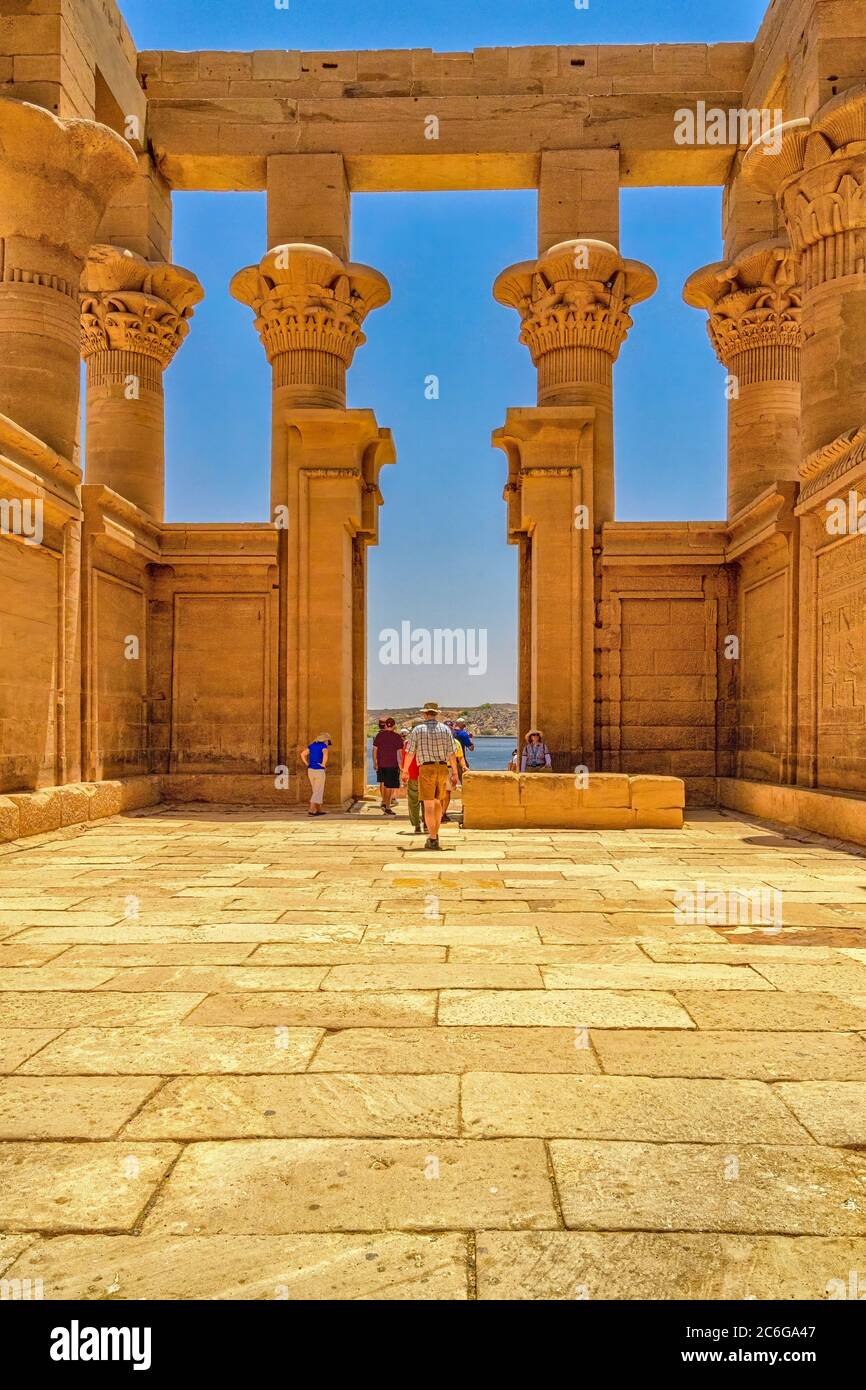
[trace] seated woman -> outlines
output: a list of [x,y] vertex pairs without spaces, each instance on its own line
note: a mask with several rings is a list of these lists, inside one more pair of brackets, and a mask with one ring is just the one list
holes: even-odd
[[538,730],[530,730],[526,736],[521,762],[521,772],[552,771],[552,761],[550,752],[543,740],[543,733]]

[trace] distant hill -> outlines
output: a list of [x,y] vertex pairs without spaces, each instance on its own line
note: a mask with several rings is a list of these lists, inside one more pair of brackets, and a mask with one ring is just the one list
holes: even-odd
[[[457,706],[442,706],[442,717],[446,719],[466,718],[470,732],[482,736],[513,737],[517,734],[517,704],[483,704],[477,707]],[[378,730],[378,719],[385,717],[394,717],[398,728],[404,725],[420,722],[419,708],[410,706],[398,709],[368,710],[368,733],[375,734]]]

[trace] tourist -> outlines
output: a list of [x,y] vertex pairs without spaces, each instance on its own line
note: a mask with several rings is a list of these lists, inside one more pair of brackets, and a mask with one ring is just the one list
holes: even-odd
[[[407,800],[407,806],[410,820],[415,834],[421,834],[423,815],[423,808],[420,801],[418,785],[418,765],[417,758],[404,746],[401,758],[401,775],[406,778]],[[405,727],[400,731],[405,743],[411,732],[409,728]]]
[[383,814],[392,816],[396,814],[392,805],[395,794],[399,795],[401,762],[404,748],[404,740],[396,730],[394,717],[388,717],[383,721],[383,725],[373,742],[373,764],[376,771],[381,797],[381,809]]
[[[453,748],[457,763],[457,785],[462,786],[464,766],[464,757],[463,748],[456,736],[456,731],[452,727]],[[450,787],[446,790],[442,804],[443,808],[442,823],[450,823],[450,817],[448,813],[452,794]]]
[[[439,830],[443,813],[442,804],[446,791],[457,782],[457,760],[454,751],[454,740],[450,730],[439,718],[439,705],[428,701],[422,712],[424,722],[416,727],[409,736],[406,746],[408,754],[418,760],[419,797],[423,803],[428,836],[425,848],[439,851]],[[404,780],[408,781],[404,771]]]
[[331,738],[329,733],[322,733],[307,747],[301,751],[301,759],[307,769],[312,793],[308,815],[317,816],[328,814],[322,809]]
[[543,733],[539,730],[530,730],[526,736],[521,762],[521,772],[552,771],[552,761],[550,752],[543,740]]
[[462,756],[458,768],[459,779],[462,786],[463,771],[470,767],[467,754],[474,751],[474,741],[466,726],[468,721],[462,716],[454,721],[453,732],[462,749]]
[[515,748],[512,753],[509,765],[507,771],[516,773],[519,772],[520,763],[519,752],[517,748]]

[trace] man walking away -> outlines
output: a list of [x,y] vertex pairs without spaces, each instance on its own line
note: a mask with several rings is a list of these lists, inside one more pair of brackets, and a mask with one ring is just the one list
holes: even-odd
[[423,803],[428,836],[425,848],[439,851],[439,830],[443,813],[442,803],[447,790],[457,782],[457,762],[453,744],[453,736],[447,725],[440,721],[438,704],[428,701],[422,712],[424,722],[416,727],[409,736],[406,747],[410,758],[417,758],[419,770],[418,778],[420,799]]
[[395,792],[399,792],[400,782],[400,769],[404,745],[402,736],[396,732],[394,719],[390,717],[385,719],[384,726],[376,736],[373,745],[373,761],[381,793],[381,808],[384,814],[392,816],[396,814],[392,806]]

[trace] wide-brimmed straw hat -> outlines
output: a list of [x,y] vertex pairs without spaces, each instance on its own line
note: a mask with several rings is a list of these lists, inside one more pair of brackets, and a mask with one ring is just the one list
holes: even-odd
[[432,701],[426,703],[423,707],[421,712],[424,714],[439,714],[440,708],[437,702]]
[[530,729],[525,736],[525,742],[528,742],[533,735],[537,735],[539,738],[543,739],[543,734],[541,730],[537,729]]

